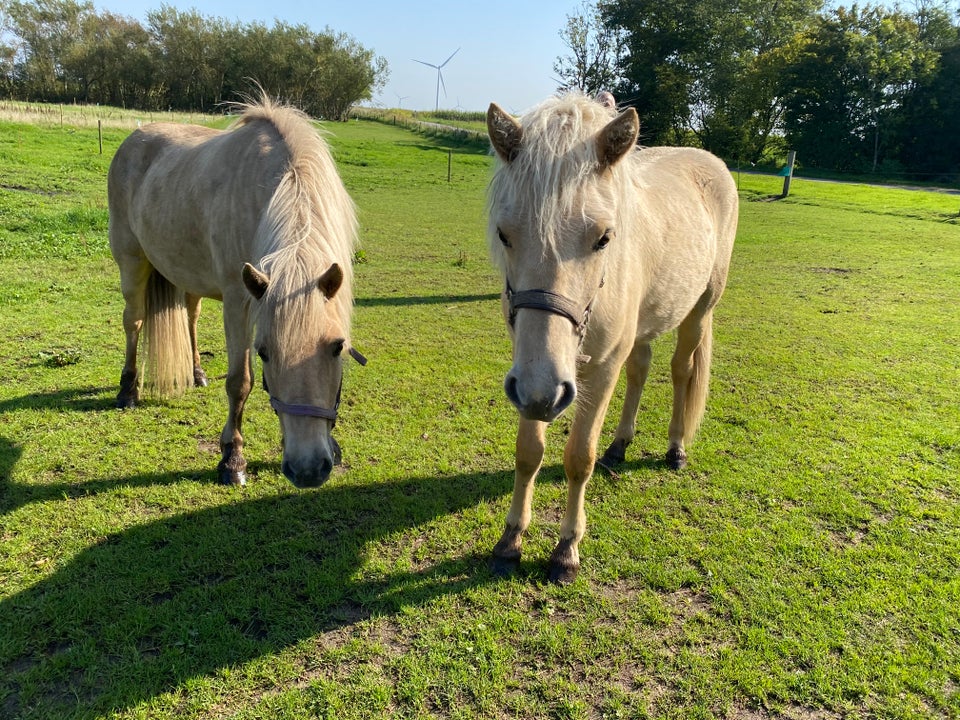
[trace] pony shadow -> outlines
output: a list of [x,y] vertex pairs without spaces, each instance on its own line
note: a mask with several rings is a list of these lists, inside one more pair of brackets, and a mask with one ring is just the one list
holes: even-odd
[[[485,549],[436,550],[436,560],[422,560],[423,545],[404,571],[362,572],[366,548],[477,504],[503,498],[512,484],[511,473],[409,478],[387,484],[338,486],[336,477],[322,489],[230,503],[138,525],[106,537],[67,561],[52,575],[0,601],[0,623],[5,635],[0,652],[0,716],[13,718],[28,714],[38,717],[99,716],[128,709],[178,687],[191,678],[204,677],[280,651],[319,634],[332,633],[369,618],[390,615],[450,593],[496,581],[487,564]],[[149,477],[120,477],[103,482],[102,490],[119,485],[174,484],[182,473]],[[12,461],[7,443],[4,464]],[[62,494],[66,485],[50,491]]]
[[429,305],[453,303],[464,303],[490,301],[499,299],[500,295],[495,293],[487,294],[455,295],[421,296],[393,297],[356,298],[354,304],[358,307],[383,307]]
[[115,387],[87,387],[83,388],[73,388],[52,392],[30,394],[8,399],[0,402],[0,413],[23,410],[44,409],[49,409],[53,408],[75,412],[85,412],[109,409],[114,407]]

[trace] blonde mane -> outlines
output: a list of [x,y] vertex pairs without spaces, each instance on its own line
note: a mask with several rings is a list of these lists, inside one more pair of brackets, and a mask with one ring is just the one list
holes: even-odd
[[[258,103],[245,105],[243,114],[235,125],[240,126],[262,121],[272,125],[290,154],[288,166],[276,189],[257,230],[256,247],[262,256],[258,265],[271,279],[264,301],[273,303],[278,312],[276,329],[292,336],[302,332],[304,326],[314,323],[326,300],[317,290],[317,279],[336,261],[344,272],[343,285],[334,298],[343,328],[349,338],[352,299],[353,257],[357,244],[358,227],[355,206],[343,185],[326,142],[304,114],[293,108],[277,105],[264,98]],[[297,347],[295,337],[277,337],[278,348]]]
[[[520,118],[523,135],[521,149],[516,158],[508,164],[498,158],[488,195],[488,211],[496,207],[508,208],[513,215],[535,217],[538,234],[544,243],[544,252],[555,252],[561,234],[563,218],[569,216],[575,207],[583,187],[597,175],[598,159],[595,135],[617,115],[616,110],[578,93],[570,93],[547,99]],[[503,249],[497,235],[497,228],[491,223],[488,233],[492,258],[502,268]],[[616,174],[626,174],[625,162],[611,169]],[[629,187],[628,182],[616,182],[618,187]],[[489,212],[490,222],[495,223],[495,213]]]

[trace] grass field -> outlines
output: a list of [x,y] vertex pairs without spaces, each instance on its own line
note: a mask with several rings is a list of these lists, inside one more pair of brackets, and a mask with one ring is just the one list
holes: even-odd
[[[780,178],[741,176],[741,225],[727,292],[716,313],[712,394],[687,470],[671,473],[661,461],[669,416],[669,337],[655,346],[655,362],[626,466],[615,475],[597,473],[588,488],[588,527],[579,579],[569,588],[547,585],[543,577],[565,498],[561,455],[568,417],[553,424],[520,574],[500,581],[486,567],[510,500],[515,417],[501,390],[510,348],[499,312],[500,282],[487,260],[483,232],[490,157],[384,124],[357,121],[328,126],[340,170],[359,208],[363,250],[358,254],[354,342],[371,363],[348,368],[338,435],[346,463],[322,489],[299,492],[281,475],[279,427],[261,390],[251,395],[245,425],[250,481],[244,489],[216,486],[217,440],[225,415],[223,342],[217,302],[206,302],[201,330],[210,387],[123,413],[111,408],[122,364],[121,297],[106,242],[105,168],[128,128],[106,126],[101,156],[95,126],[0,121],[0,717],[12,720],[74,718],[667,718],[832,720],[842,718],[960,718],[960,235],[957,196],[794,180],[789,199],[773,201]],[[615,400],[601,446],[612,436],[620,400]]]

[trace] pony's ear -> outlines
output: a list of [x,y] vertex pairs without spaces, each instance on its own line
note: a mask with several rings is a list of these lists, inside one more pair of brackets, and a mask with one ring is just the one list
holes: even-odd
[[519,152],[523,134],[522,128],[518,121],[508,114],[495,103],[490,103],[487,114],[487,127],[492,146],[501,158],[508,163],[512,162]]
[[254,298],[260,300],[265,293],[269,284],[269,277],[263,273],[257,270],[254,266],[249,263],[245,263],[243,268],[242,275],[245,286]]
[[318,281],[318,287],[327,299],[332,299],[340,288],[342,284],[344,277],[343,271],[338,263],[333,263],[329,269],[325,271]]
[[601,130],[596,139],[596,148],[601,171],[613,166],[632,150],[636,143],[639,131],[639,120],[636,110],[630,107],[609,123]]

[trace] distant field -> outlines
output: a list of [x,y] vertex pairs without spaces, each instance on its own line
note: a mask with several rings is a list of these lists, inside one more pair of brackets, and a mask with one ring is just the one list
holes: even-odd
[[[622,471],[596,474],[587,490],[588,529],[579,579],[569,588],[544,584],[545,561],[554,544],[565,495],[561,457],[569,417],[552,425],[521,571],[515,579],[496,580],[487,569],[488,553],[499,536],[511,493],[515,416],[501,389],[511,350],[499,311],[500,281],[486,258],[483,199],[492,163],[486,150],[380,123],[355,121],[327,125],[338,166],[359,208],[362,244],[356,267],[355,343],[371,363],[347,368],[338,434],[346,462],[326,486],[299,492],[281,475],[279,427],[262,390],[251,395],[245,425],[250,481],[242,490],[215,485],[216,443],[223,422],[226,361],[217,302],[206,302],[201,330],[210,387],[123,413],[112,408],[122,362],[121,297],[107,242],[105,172],[116,147],[140,118],[117,111],[99,154],[96,124],[58,116],[12,117],[0,106],[0,702],[2,719],[373,718],[710,718],[815,720],[960,717],[960,312],[960,199],[951,195],[794,180],[789,198],[775,201],[782,179],[735,173],[741,192],[741,224],[728,289],[717,311],[713,385],[705,419],[686,470],[670,473],[661,462],[669,416],[669,338],[659,341],[635,440]],[[616,398],[600,445],[611,438],[620,401]]]

